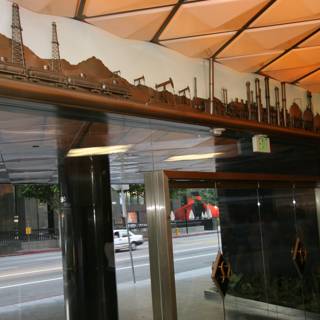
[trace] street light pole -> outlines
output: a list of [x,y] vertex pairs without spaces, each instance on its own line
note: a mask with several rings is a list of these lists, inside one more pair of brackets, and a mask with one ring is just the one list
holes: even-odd
[[135,273],[133,260],[131,244],[129,228],[128,223],[128,218],[126,204],[126,196],[125,194],[123,185],[121,185],[121,195],[122,213],[123,218],[124,216],[127,231],[128,239],[128,243],[130,256],[131,266],[132,272],[133,282],[136,283]]

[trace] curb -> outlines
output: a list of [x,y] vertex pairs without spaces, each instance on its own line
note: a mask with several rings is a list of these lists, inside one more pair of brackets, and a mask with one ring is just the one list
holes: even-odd
[[53,248],[51,249],[35,250],[16,252],[8,254],[2,255],[0,255],[0,257],[7,257],[20,256],[24,255],[39,254],[44,253],[59,252],[62,250],[58,248]]
[[174,235],[173,233],[172,238],[180,238],[196,236],[205,235],[215,234],[219,232],[218,230],[214,230],[214,231],[201,232],[188,234],[185,233],[180,235]]
[[[10,257],[27,255],[36,254],[46,253],[61,252],[61,249],[59,248],[51,248],[53,249],[34,250],[25,251],[17,252],[12,253],[3,255],[4,254],[0,254],[0,258],[3,257]],[[197,236],[206,235],[215,234],[219,231],[218,230],[215,230],[213,231],[202,232],[196,233],[187,234],[175,235],[173,233],[172,238],[183,238]]]

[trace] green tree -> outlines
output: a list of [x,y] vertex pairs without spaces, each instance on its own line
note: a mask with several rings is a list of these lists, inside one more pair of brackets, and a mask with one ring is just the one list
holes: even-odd
[[218,199],[217,190],[213,188],[206,188],[202,189],[196,188],[192,188],[180,189],[176,188],[170,190],[170,197],[173,201],[173,199],[177,199],[181,200],[184,196],[188,198],[195,198],[192,194],[196,192],[197,193],[201,196],[202,200],[206,203],[214,204],[218,205]]
[[58,185],[54,184],[28,184],[21,186],[20,191],[23,196],[27,198],[31,198],[38,199],[42,203],[47,204],[48,220],[48,228],[50,232],[54,232],[54,211],[58,208],[59,204],[59,189]]
[[[129,189],[124,192],[127,194],[127,202],[128,200],[131,203],[135,198],[138,204],[140,198],[144,199],[145,195],[145,189],[143,184],[130,184],[129,187]],[[122,190],[117,191],[120,193],[121,191]]]
[[142,184],[130,184],[129,187],[128,193],[129,193],[131,197],[138,197],[136,198],[143,197],[144,199],[144,194],[145,190],[144,189],[144,185]]

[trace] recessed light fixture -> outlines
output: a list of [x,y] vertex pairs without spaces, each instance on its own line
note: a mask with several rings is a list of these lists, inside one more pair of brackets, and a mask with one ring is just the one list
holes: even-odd
[[200,160],[213,158],[215,157],[223,154],[222,152],[218,152],[216,153],[212,153],[198,154],[194,154],[175,156],[169,157],[169,158],[164,161],[172,161],[170,162],[177,161],[185,161]]
[[221,136],[226,129],[224,128],[213,128],[212,131],[213,135],[216,136]]
[[123,153],[127,151],[132,145],[117,145],[113,146],[94,147],[86,148],[82,148],[72,149],[68,152],[67,157],[79,157],[88,156],[105,155],[110,154]]

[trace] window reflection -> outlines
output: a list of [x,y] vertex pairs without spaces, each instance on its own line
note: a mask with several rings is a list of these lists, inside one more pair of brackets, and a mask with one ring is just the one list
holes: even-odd
[[[198,257],[198,262],[202,261],[202,265],[207,267],[201,272],[201,268],[192,262],[193,251],[190,256],[183,264],[179,259],[179,250],[174,252],[179,320],[184,318],[186,314],[203,317],[214,312],[218,319],[232,319],[252,315],[254,319],[264,319],[269,318],[286,319],[288,311],[297,317],[314,319],[320,313],[319,304],[320,272],[318,219],[319,213],[319,193],[313,186],[307,187],[285,183],[245,182],[220,182],[212,188],[192,188],[192,183],[186,188],[170,188],[171,210],[170,217],[174,239],[172,244],[180,243],[186,245],[193,243],[193,247],[198,254],[202,253],[204,243],[209,249],[208,258]],[[231,265],[232,272],[224,301],[221,297],[218,289],[211,281],[210,268],[219,249],[222,253],[226,265]],[[293,261],[293,248],[298,237],[305,247],[306,268],[300,275]],[[193,305],[194,301],[201,303],[202,309],[190,309],[188,305]],[[184,270],[194,269],[187,278],[183,278],[182,263]],[[210,219],[204,212],[216,207],[218,211],[211,210]],[[212,221],[208,229],[208,219]]]

